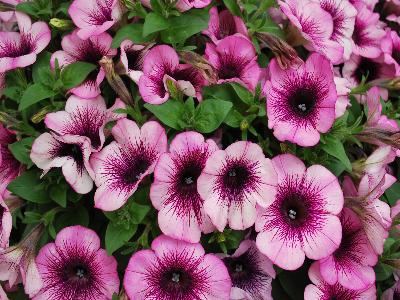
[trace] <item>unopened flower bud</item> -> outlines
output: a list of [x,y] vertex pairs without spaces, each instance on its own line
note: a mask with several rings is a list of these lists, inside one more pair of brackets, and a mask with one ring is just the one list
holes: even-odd
[[52,18],[49,23],[52,27],[62,30],[68,30],[73,28],[74,26],[72,21],[70,20],[64,19]]
[[217,81],[217,74],[213,67],[209,64],[209,62],[200,55],[194,52],[190,51],[179,51],[178,53],[181,59],[186,63],[191,65],[196,69],[201,72],[201,73],[206,80],[211,83],[216,83]]

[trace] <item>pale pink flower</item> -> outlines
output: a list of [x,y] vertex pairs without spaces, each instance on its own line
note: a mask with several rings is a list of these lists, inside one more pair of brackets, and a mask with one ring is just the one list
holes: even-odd
[[211,0],[178,0],[175,5],[175,6],[180,12],[184,12],[193,8],[203,8],[207,6],[211,3]]
[[138,83],[140,78],[143,73],[143,63],[144,57],[148,51],[147,47],[143,45],[135,45],[132,41],[128,40],[124,40],[121,44],[120,48],[121,52],[120,59],[123,66],[127,75],[136,83]]

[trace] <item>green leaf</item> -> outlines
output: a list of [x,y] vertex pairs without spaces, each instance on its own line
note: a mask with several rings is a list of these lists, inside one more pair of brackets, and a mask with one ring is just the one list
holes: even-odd
[[44,203],[49,202],[47,191],[46,193],[44,182],[40,178],[40,173],[36,170],[30,170],[32,171],[27,171],[20,175],[7,186],[8,190],[18,196],[28,201],[36,203]]
[[204,9],[193,9],[188,12],[180,16],[174,17],[169,18],[169,25],[168,29],[161,32],[161,38],[165,43],[174,44],[178,43],[183,42],[188,38],[195,34],[200,32],[204,29],[208,27],[209,15],[208,11]]
[[138,44],[149,42],[153,39],[153,35],[149,35],[145,37],[143,35],[143,24],[139,23],[135,23],[124,26],[120,29],[119,29],[114,38],[112,44],[112,48],[119,48],[123,40],[130,40],[135,43]]
[[236,83],[231,83],[232,86],[239,98],[245,103],[249,105],[253,104],[254,100],[254,95],[247,89],[241,85]]
[[145,37],[152,33],[158,32],[168,28],[169,24],[168,20],[163,17],[163,16],[156,13],[150,13],[146,16],[143,28],[143,36]]
[[23,110],[36,103],[48,98],[52,97],[57,94],[52,90],[45,86],[39,83],[35,83],[35,84],[29,86],[25,91],[21,98],[18,110],[22,111]]
[[131,203],[129,210],[131,217],[131,222],[134,224],[140,224],[144,219],[150,210],[150,206],[146,205],[141,205],[134,202]]
[[393,273],[393,269],[392,267],[381,262],[374,267],[374,269],[376,276],[376,280],[379,281],[383,281],[389,278]]
[[194,128],[198,131],[204,133],[208,133],[212,132],[219,127],[226,117],[232,107],[232,103],[227,101],[212,99],[208,99],[202,101],[198,106],[195,111],[194,124]]
[[89,224],[89,216],[88,212],[86,208],[82,206],[78,206],[80,207],[71,208],[66,212],[65,213],[61,213],[55,218],[54,225],[57,232],[68,226],[79,225],[87,227]]
[[137,225],[132,224],[127,228],[116,223],[110,221],[107,227],[106,233],[105,236],[105,244],[107,252],[110,255],[114,252],[120,248],[131,239],[136,232],[137,228]]
[[390,205],[390,206],[394,206],[394,205],[399,198],[400,192],[400,183],[398,182],[396,182],[389,188],[385,191],[386,198],[387,198]]
[[236,0],[223,0],[223,1],[225,5],[228,9],[233,15],[241,17],[241,11],[239,6]]
[[52,185],[49,190],[50,198],[55,202],[59,204],[60,206],[65,208],[67,203],[67,194],[68,186],[65,184],[59,184],[55,185]]
[[63,68],[61,72],[61,80],[65,89],[70,89],[82,83],[91,72],[96,69],[96,66],[92,64],[86,62],[82,62],[78,61],[68,65]]
[[173,99],[169,99],[168,101],[160,105],[144,104],[145,108],[151,112],[164,124],[168,126],[177,130],[181,130],[184,129],[184,121],[182,117],[185,110],[183,103],[177,100]]
[[338,141],[337,139],[332,136],[328,135],[326,135],[325,137],[324,135],[324,140],[325,144],[322,144],[321,147],[325,152],[332,156],[336,158],[342,163],[343,163],[346,169],[346,170],[350,171],[352,170],[352,166],[350,161],[347,155],[344,147],[342,142]]
[[33,66],[32,71],[32,77],[34,82],[37,83],[42,83],[44,84],[46,82],[43,82],[43,77],[42,73],[46,72],[44,71],[46,70],[50,71],[50,59],[52,54],[50,52],[46,51],[44,52],[43,52],[39,55],[38,56],[37,60]]
[[35,138],[31,137],[27,137],[8,145],[8,147],[11,152],[16,159],[20,162],[28,166],[28,168],[33,165],[33,164],[30,158],[30,153],[32,144]]
[[264,21],[262,26],[258,28],[257,27],[257,32],[264,32],[269,33],[276,36],[276,37],[281,38],[283,39],[284,37],[285,36],[283,31],[272,19],[268,18],[264,18],[263,21]]
[[241,123],[244,118],[237,110],[233,109],[231,109],[229,113],[226,118],[225,117],[224,123],[234,128],[239,128]]

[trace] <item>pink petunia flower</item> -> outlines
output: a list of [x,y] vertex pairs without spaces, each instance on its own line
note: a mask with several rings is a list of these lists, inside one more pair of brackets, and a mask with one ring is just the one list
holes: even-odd
[[188,64],[179,64],[179,58],[175,50],[169,46],[165,45],[160,45],[151,49],[145,56],[143,64],[143,74],[140,78],[139,83],[139,91],[144,101],[153,104],[161,104],[165,102],[169,99],[170,95],[167,85],[167,80],[172,81],[176,88],[181,91],[185,95],[201,99],[201,87],[207,83],[200,72]]
[[236,300],[272,300],[272,280],[276,274],[271,261],[257,249],[255,242],[250,240],[243,240],[235,252],[235,253],[230,256],[223,257],[223,261],[228,270],[232,283],[232,287],[230,297],[229,299]]
[[334,81],[336,86],[337,96],[337,100],[335,106],[335,117],[336,119],[344,115],[348,106],[350,105],[349,95],[351,91],[351,85],[350,81],[346,78],[339,77],[335,76]]
[[381,27],[379,21],[379,13],[374,13],[364,4],[359,2],[353,5],[357,8],[357,15],[352,36],[352,48],[354,55],[357,55],[369,58],[376,58],[380,56],[382,52],[381,47],[381,42],[385,35],[385,31]]
[[167,139],[164,128],[154,121],[149,121],[139,128],[135,122],[125,118],[118,120],[116,125],[112,129],[112,134],[115,140],[100,151],[91,156],[90,163],[94,171],[97,188],[94,198],[96,207],[105,211],[113,211],[123,206],[128,199],[136,190],[141,181],[148,175],[153,172],[155,165],[161,153],[166,152],[167,144]]
[[3,250],[0,250],[0,281],[8,281],[9,286],[12,287],[18,282],[22,280],[24,287],[25,293],[32,297],[38,293],[41,288],[43,283],[35,261],[35,251],[39,240],[44,230],[44,225],[38,225],[17,245],[9,247]]
[[193,8],[203,8],[207,6],[211,3],[211,0],[178,0],[175,5],[175,6],[180,12],[184,12]]
[[[0,13],[0,23],[6,24],[6,27],[13,27],[13,25],[12,25],[16,20],[15,12],[15,7],[19,4],[23,2],[25,2],[25,0],[0,0],[0,3],[2,3],[6,4],[2,11]],[[6,31],[14,31],[12,30],[3,30]]]
[[217,83],[219,84],[227,82],[235,82],[244,86],[253,91],[257,85],[261,71],[258,65],[256,52],[253,44],[245,37],[241,35],[231,35],[233,36],[228,36],[218,41],[217,45],[210,43],[206,43],[205,57],[215,69],[218,79]]
[[221,259],[212,254],[206,254],[200,243],[193,244],[173,239],[164,235],[156,238],[151,245],[151,249],[138,251],[131,258],[125,272],[124,281],[124,288],[127,294],[130,299],[145,300],[197,299],[202,300],[212,299],[215,300],[228,300],[231,288],[231,282],[228,271]]
[[397,280],[394,285],[390,288],[384,291],[381,297],[381,300],[395,300],[399,299],[400,295],[400,280]]
[[185,132],[177,135],[170,144],[169,153],[162,154],[159,159],[154,171],[154,181],[151,187],[150,194],[150,198],[155,208],[159,210],[158,219],[158,223],[160,228],[163,233],[174,238],[194,243],[199,242],[201,236],[201,232],[208,233],[212,232],[214,228],[209,218],[204,211],[204,203],[197,190],[197,181],[210,155],[218,149],[216,143],[212,139],[205,140],[201,134],[196,132]]
[[[382,114],[381,94],[378,87],[373,87],[367,91],[365,102],[363,98],[362,101],[366,104],[368,109],[366,126],[370,128],[378,128],[383,130],[387,130],[393,132],[399,131],[399,127],[396,121],[388,118],[387,116]],[[388,99],[382,99],[386,101]]]
[[115,24],[121,17],[123,13],[121,5],[118,0],[74,0],[67,11],[75,25],[79,28],[77,34],[81,39],[85,40],[91,37],[97,36],[105,32]]
[[233,16],[228,10],[224,10],[219,13],[217,7],[212,7],[209,12],[210,16],[208,28],[202,32],[204,34],[210,37],[213,42],[216,43],[220,40],[228,36],[233,35],[237,33],[241,34],[246,37],[248,36],[247,29],[242,19],[236,16]]
[[[400,221],[400,199],[399,199],[391,209],[391,217],[393,221],[397,219],[397,221]],[[399,224],[397,225],[396,226],[397,230],[400,231],[400,224]]]
[[0,249],[8,248],[9,244],[9,239],[12,228],[12,216],[10,211],[3,198],[0,195]]
[[228,222],[230,228],[237,230],[242,230],[250,227],[254,224],[256,217],[256,203],[264,207],[268,206],[274,200],[276,181],[276,175],[271,164],[271,160],[265,157],[260,146],[250,142],[240,141],[232,144],[224,150],[215,151],[208,159],[205,167],[197,181],[197,188],[200,195],[204,202],[204,210],[218,230],[222,232]]
[[391,0],[393,1],[387,0],[384,5],[383,8],[382,14],[385,15],[386,15],[386,20],[392,22],[399,24],[400,24],[400,2],[397,0]]
[[301,160],[291,154],[277,155],[272,160],[273,166],[278,175],[278,183],[276,187],[276,194],[274,202],[265,209],[259,209],[256,222],[256,231],[259,232],[256,240],[259,250],[280,267],[287,270],[293,270],[299,268],[307,257],[315,260],[324,258],[331,254],[339,247],[342,236],[342,229],[340,221],[337,215],[341,212],[343,205],[343,194],[337,179],[329,170],[322,166],[316,165],[306,168]]
[[334,27],[333,14],[333,10],[329,9],[324,10],[317,1],[303,0],[287,0],[285,1],[278,1],[280,8],[290,21],[293,26],[300,32],[302,36],[307,42],[304,46],[311,51],[316,51],[323,54],[330,59],[333,63],[337,63],[342,60],[344,51],[343,46],[331,38],[334,31]]
[[141,45],[135,45],[132,41],[128,40],[124,40],[121,44],[120,48],[121,50],[121,54],[120,58],[121,62],[124,67],[126,74],[136,83],[138,83],[140,78],[143,73],[143,63],[144,57],[148,51],[148,47]]
[[36,262],[43,281],[43,286],[39,293],[32,299],[37,300],[78,299],[87,300],[106,300],[111,299],[113,294],[118,292],[120,283],[117,271],[117,262],[114,257],[108,256],[105,250],[100,248],[100,239],[94,231],[81,226],[71,226],[63,229],[58,233],[54,243],[50,243],[44,246],[40,251],[36,259]]
[[369,300],[376,299],[376,292],[375,283],[366,288],[362,290],[356,290],[348,289],[342,286],[338,283],[331,285],[324,281],[320,272],[320,267],[318,261],[317,263],[312,264],[308,272],[312,284],[307,285],[304,292],[304,299],[309,300],[326,300],[330,299],[351,300]]
[[51,37],[51,31],[45,22],[36,22],[32,24],[31,20],[28,15],[18,12],[17,11],[16,16],[19,28],[19,32],[0,32],[0,73],[17,68],[22,68],[31,65],[36,61],[37,55],[39,53],[49,44]]
[[297,69],[290,69],[284,70],[280,68],[275,58],[270,62],[269,66],[270,80],[266,82],[267,103],[268,127],[274,130],[273,134],[278,140],[283,141],[287,140],[302,146],[312,146],[318,143],[320,138],[320,133],[325,133],[331,128],[335,118],[335,106],[337,99],[337,94],[334,79],[332,66],[329,60],[320,54],[315,53],[310,55],[306,62]]
[[339,248],[329,256],[319,261],[321,275],[325,281],[331,285],[338,283],[347,289],[356,290],[363,290],[367,288],[375,282],[375,274],[372,267],[377,263],[377,256],[372,249],[364,232],[360,221],[355,213],[348,208],[344,208],[341,215],[342,231],[342,239]]
[[[81,39],[78,35],[78,31],[76,30],[69,34],[63,37],[61,44],[63,50],[60,50],[53,53],[50,62],[53,69],[55,66],[55,61],[57,60],[60,68],[77,61],[85,61],[97,65],[103,56],[112,57],[117,54],[117,49],[111,49],[112,37],[107,33],[102,33],[97,36],[91,36],[85,40]],[[72,93],[82,98],[94,98],[101,94],[99,86],[105,76],[105,71],[100,66],[98,71],[93,71],[84,82],[78,86],[71,89]]]
[[396,71],[396,76],[400,76],[400,38],[396,31],[390,30],[392,31],[387,31],[387,35],[386,36],[382,41],[382,49],[384,53],[385,58],[385,62],[389,64],[393,63],[395,65]]

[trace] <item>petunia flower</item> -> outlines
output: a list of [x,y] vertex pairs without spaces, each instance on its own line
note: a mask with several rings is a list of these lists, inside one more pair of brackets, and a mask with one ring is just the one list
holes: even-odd
[[139,91],[144,101],[153,104],[162,104],[168,100],[170,96],[170,92],[168,88],[168,81],[172,82],[178,90],[180,90],[185,95],[201,99],[201,87],[206,84],[205,80],[202,76],[200,72],[188,64],[179,64],[179,58],[175,50],[169,46],[165,45],[158,45],[150,50],[145,56],[143,64],[143,74],[140,78],[139,83]]
[[207,29],[202,31],[202,33],[210,37],[213,42],[216,43],[220,40],[228,36],[233,35],[237,33],[241,34],[247,38],[248,35],[247,29],[243,21],[240,17],[234,16],[228,10],[224,10],[219,13],[217,7],[212,7],[209,12],[210,16],[208,27]]
[[290,69],[282,70],[274,58],[269,65],[270,80],[266,82],[267,103],[268,127],[274,130],[273,134],[278,140],[283,141],[287,140],[302,146],[312,146],[318,143],[320,138],[320,133],[325,133],[331,128],[335,118],[335,106],[337,99],[337,94],[334,79],[332,66],[329,60],[320,54],[315,53],[310,55],[306,62],[297,69]]
[[[104,55],[105,56],[112,57],[117,54],[117,49],[111,49],[112,37],[107,33],[102,33],[96,36],[91,36],[85,40],[81,39],[78,35],[78,31],[76,30],[69,34],[63,37],[61,44],[63,50],[59,50],[53,53],[50,62],[53,69],[56,64],[56,59],[61,68],[74,62],[79,61],[83,61],[97,65]],[[101,94],[99,86],[105,76],[105,71],[100,66],[97,71],[93,71],[80,85],[71,89],[72,93],[82,98],[94,98]]]
[[382,52],[381,47],[381,42],[384,37],[386,33],[381,27],[379,23],[379,13],[374,13],[363,3],[359,2],[354,5],[357,10],[357,14],[355,22],[354,29],[352,36],[352,48],[353,54],[368,58],[376,58],[380,56]]
[[[391,208],[391,217],[393,222],[397,221],[398,223],[400,220],[400,199],[398,200],[397,200],[395,204]],[[400,230],[400,224],[395,225],[395,227],[399,232]]]
[[336,119],[342,116],[343,116],[346,111],[347,108],[350,104],[349,96],[351,91],[351,85],[350,81],[346,78],[336,76],[335,75],[334,80],[336,86],[337,96],[337,100],[335,106],[335,117]]
[[0,300],[9,300],[9,297],[8,299],[7,295],[3,289],[3,288],[0,284]]
[[280,267],[287,270],[293,270],[299,268],[303,263],[306,257],[316,260],[329,256],[339,247],[342,236],[342,229],[340,221],[337,215],[341,212],[343,205],[343,194],[337,179],[329,170],[322,166],[316,165],[306,168],[303,162],[295,156],[288,154],[275,156],[272,160],[273,166],[278,175],[278,180],[275,199],[271,205],[264,209],[259,209],[256,222],[256,229],[258,233],[256,241],[259,250]]
[[164,128],[154,121],[149,121],[139,128],[135,122],[127,119],[120,119],[112,129],[112,134],[115,140],[100,151],[91,156],[90,163],[94,171],[97,188],[94,198],[96,207],[105,211],[112,211],[121,207],[136,190],[141,181],[148,175],[153,172],[155,165],[161,153],[166,152],[167,144],[167,139]]
[[0,249],[3,249],[8,247],[9,243],[9,239],[12,228],[12,216],[10,211],[3,198],[0,195]]
[[382,300],[395,300],[399,298],[400,296],[400,280],[397,280],[394,285],[390,288],[384,291],[381,297]]
[[250,227],[254,224],[256,217],[256,204],[266,207],[273,201],[275,193],[276,179],[276,174],[273,169],[270,159],[265,157],[260,146],[250,142],[240,141],[232,144],[224,150],[215,151],[208,159],[205,167],[197,181],[197,188],[200,195],[204,202],[204,210],[218,230],[222,232],[228,223],[230,228],[237,230],[243,230]]
[[23,282],[25,293],[32,297],[38,293],[41,288],[43,283],[35,261],[35,251],[39,240],[45,227],[41,224],[33,229],[18,245],[12,246],[0,251],[0,280],[5,281],[7,280],[10,287],[13,287],[20,279]]
[[397,32],[392,30],[388,30],[386,36],[382,41],[382,49],[384,53],[385,58],[385,62],[389,64],[394,64],[396,69],[396,76],[400,76],[400,38]]
[[151,249],[138,251],[131,258],[125,272],[124,281],[124,288],[127,294],[130,299],[145,300],[170,300],[174,299],[223,300],[229,299],[231,287],[231,282],[228,271],[221,259],[212,254],[206,254],[201,244],[197,243],[193,244],[173,239],[164,235],[156,238],[151,245]]
[[334,31],[334,24],[333,17],[330,10],[324,10],[317,1],[303,0],[287,0],[285,1],[277,1],[282,11],[287,17],[291,23],[306,41],[305,46],[309,51],[316,51],[323,54],[330,59],[333,63],[337,63],[342,60],[344,51],[343,46],[331,38]]
[[256,52],[253,44],[245,37],[241,35],[231,35],[233,36],[228,36],[218,41],[217,45],[210,43],[206,43],[205,57],[214,68],[217,74],[218,79],[217,83],[219,84],[227,82],[236,82],[253,91],[257,85],[261,71],[258,65]]
[[319,261],[320,271],[324,280],[331,285],[338,283],[347,289],[356,290],[363,290],[367,288],[375,282],[375,273],[372,267],[377,263],[377,256],[371,247],[366,236],[361,223],[356,214],[348,208],[344,208],[340,218],[342,225],[342,239],[339,248],[329,256]]
[[148,51],[148,47],[141,45],[135,45],[132,41],[128,40],[124,40],[121,44],[120,48],[121,50],[121,54],[120,59],[123,66],[127,75],[136,83],[138,83],[140,78],[143,73],[142,68],[143,70],[143,63],[144,57]]
[[19,32],[0,32],[0,74],[16,68],[22,68],[31,65],[36,61],[37,55],[49,44],[51,37],[51,31],[45,22],[36,22],[32,24],[31,20],[27,14],[17,12],[16,17],[18,24]]
[[346,288],[337,283],[333,285],[328,284],[322,277],[320,271],[320,267],[318,261],[317,263],[312,264],[308,272],[309,277],[312,283],[306,286],[304,293],[304,299],[309,300],[325,300],[329,299],[352,300],[367,300],[376,299],[376,292],[375,283],[366,288],[362,290],[354,290]]
[[118,0],[74,0],[69,7],[68,12],[75,25],[79,28],[77,34],[81,39],[85,40],[91,37],[97,36],[105,32],[115,24],[121,17],[123,13],[121,5]]
[[107,255],[106,251],[100,248],[100,239],[94,231],[78,225],[64,228],[58,233],[54,243],[50,243],[44,246],[37,255],[36,261],[38,269],[43,281],[43,285],[40,291],[31,299],[38,300],[53,300],[62,299],[71,300],[75,299],[90,300],[94,299],[103,300],[111,299],[114,293],[118,293],[120,283],[117,271],[117,262],[114,257]]
[[393,1],[387,0],[384,4],[383,9],[381,13],[385,16],[386,16],[386,20],[392,22],[399,24],[400,24],[400,2],[397,0],[391,0]]
[[231,295],[229,299],[236,300],[272,300],[272,287],[271,283],[276,274],[271,261],[257,249],[255,242],[250,240],[243,240],[235,252],[235,253],[230,256],[223,257],[223,261],[228,270],[232,283]]
[[175,6],[180,12],[184,12],[193,8],[203,8],[207,6],[211,3],[211,0],[178,0],[175,5]]
[[216,143],[212,139],[205,140],[201,134],[196,132],[185,132],[177,135],[170,144],[169,153],[162,154],[159,159],[154,171],[154,181],[151,186],[150,193],[150,198],[155,208],[159,210],[158,219],[158,223],[160,228],[163,233],[174,238],[194,243],[199,242],[201,234],[201,232],[208,233],[212,232],[214,228],[209,218],[204,211],[204,201],[200,196],[197,190],[197,181],[210,155],[218,149]]

